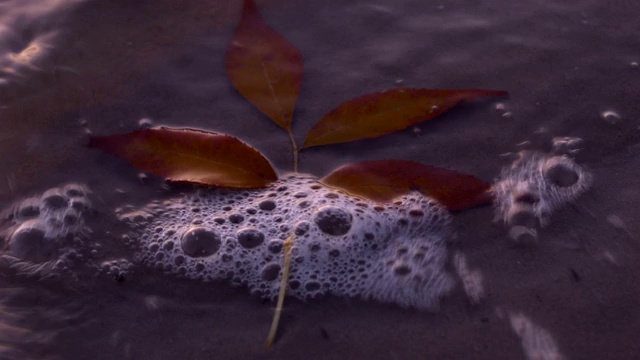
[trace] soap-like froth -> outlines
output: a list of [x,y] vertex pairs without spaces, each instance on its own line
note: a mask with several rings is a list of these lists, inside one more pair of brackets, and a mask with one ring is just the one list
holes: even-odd
[[[200,189],[170,200],[149,203],[146,207],[121,214],[120,219],[131,225],[130,239],[137,239],[135,259],[145,265],[190,278],[207,281],[228,280],[233,284],[246,286],[251,293],[269,299],[274,299],[279,291],[284,261],[284,240],[293,235],[292,257],[288,294],[303,299],[310,299],[325,294],[373,299],[421,309],[434,309],[440,298],[450,290],[455,282],[444,269],[446,255],[445,238],[448,233],[449,215],[443,207],[421,194],[414,193],[398,198],[393,204],[381,205],[361,199],[321,185],[313,176],[291,175],[265,189],[249,190]],[[211,239],[220,239],[219,247],[212,251],[192,251],[185,247],[184,240],[194,232],[194,225],[209,232]],[[183,246],[161,246],[167,242],[179,243]]]
[[[91,261],[99,253],[97,243],[86,239],[90,232],[85,222],[85,217],[91,208],[91,203],[88,197],[89,190],[81,184],[68,184],[64,186],[51,188],[40,195],[24,199],[3,212],[0,236],[0,265],[10,267],[16,276],[27,276],[41,279],[58,279],[65,274],[69,273],[71,268],[99,266]],[[70,277],[77,281],[78,275],[74,274]]]
[[[587,172],[566,155],[556,156],[549,156],[535,152],[522,152],[520,157],[512,166],[504,168],[499,178],[494,184],[492,189],[495,195],[496,218],[503,220],[505,224],[516,226],[524,226],[531,229],[535,228],[531,216],[535,217],[542,227],[547,225],[551,215],[555,210],[576,199],[590,187],[592,182],[591,174]],[[525,208],[530,211],[521,211]]]
[[47,241],[43,240],[43,244],[66,237],[67,235],[82,232],[85,228],[83,213],[91,208],[91,204],[86,195],[90,192],[85,186],[78,184],[68,184],[61,187],[55,187],[47,190],[40,195],[25,199],[15,204],[4,212],[4,217],[13,225],[6,232],[14,234],[8,234],[10,246],[14,237],[21,237],[29,229],[39,229]]
[[[154,201],[138,209],[126,205],[116,210],[117,218],[129,226],[119,237],[130,253],[103,257],[102,249],[116,244],[106,242],[112,235],[92,233],[85,220],[91,208],[90,191],[82,185],[72,184],[51,188],[40,195],[24,199],[0,214],[0,265],[19,275],[34,276],[41,280],[69,275],[63,279],[77,281],[79,275],[91,270],[122,282],[133,273],[136,266],[146,266],[179,276],[205,281],[222,280],[247,287],[251,293],[272,300],[279,293],[284,264],[285,240],[293,238],[291,268],[287,294],[306,300],[325,294],[370,299],[423,309],[433,309],[454,284],[444,265],[447,254],[445,243],[450,216],[442,206],[418,193],[411,193],[384,205],[357,198],[323,185],[312,176],[292,175],[278,181],[268,188],[255,190],[194,189],[168,200]],[[510,227],[509,236],[519,244],[537,242],[539,226],[544,226],[555,209],[576,198],[590,186],[591,176],[566,156],[548,156],[537,153],[525,153],[516,163],[504,170],[494,186],[497,214]]]

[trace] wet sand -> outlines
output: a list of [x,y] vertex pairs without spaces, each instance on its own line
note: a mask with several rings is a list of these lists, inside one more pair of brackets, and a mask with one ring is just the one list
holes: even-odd
[[[330,297],[306,303],[287,298],[280,335],[274,347],[266,353],[264,343],[275,305],[249,296],[244,289],[174,279],[149,270],[120,282],[108,279],[89,289],[67,289],[0,276],[0,348],[6,358],[115,359],[227,358],[516,359],[631,359],[639,357],[640,303],[639,230],[635,208],[640,201],[636,180],[640,174],[640,106],[632,94],[640,76],[635,24],[640,8],[630,3],[612,7],[586,0],[570,5],[535,3],[520,5],[497,0],[476,4],[454,1],[429,4],[419,1],[342,2],[338,1],[306,2],[282,0],[258,4],[264,19],[299,48],[305,60],[305,75],[293,129],[299,142],[320,117],[342,102],[362,94],[397,86],[437,88],[489,88],[509,90],[510,99],[469,103],[444,116],[413,129],[377,139],[312,149],[301,153],[301,171],[323,176],[342,163],[383,158],[407,159],[452,169],[492,181],[512,159],[500,155],[525,149],[548,151],[555,136],[575,136],[585,140],[576,160],[594,174],[594,187],[574,204],[555,213],[536,246],[521,248],[510,243],[504,226],[492,222],[493,210],[489,207],[455,213],[455,235],[449,250],[464,256],[470,271],[481,274],[484,295],[475,304],[460,287],[444,300],[438,313],[428,313],[358,300]],[[40,14],[16,28],[19,34],[60,33],[36,69],[20,68],[25,75],[4,85],[1,129],[0,196],[2,208],[17,199],[67,181],[86,182],[94,191],[98,213],[92,224],[99,233],[113,225],[108,215],[120,204],[139,205],[166,194],[159,179],[139,182],[136,170],[116,158],[85,148],[88,130],[99,136],[135,130],[141,117],[160,125],[201,128],[234,134],[262,151],[282,174],[292,169],[288,136],[235,93],[224,73],[224,54],[237,19],[240,3],[203,2],[183,7],[170,2],[84,2],[56,14]]]

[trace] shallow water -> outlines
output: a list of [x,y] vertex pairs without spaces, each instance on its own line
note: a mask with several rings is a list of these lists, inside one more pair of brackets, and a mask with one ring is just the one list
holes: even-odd
[[[523,4],[499,0],[487,2],[438,1],[325,1],[311,2],[278,0],[258,4],[264,19],[300,49],[305,61],[305,76],[294,120],[294,133],[299,142],[318,119],[342,102],[362,94],[398,86],[436,88],[488,88],[509,90],[510,98],[466,104],[440,118],[410,130],[376,139],[312,149],[301,154],[301,171],[322,176],[341,164],[370,159],[407,159],[457,170],[491,182],[512,159],[504,154],[526,149],[549,151],[553,137],[568,136],[584,139],[576,161],[594,173],[593,188],[572,205],[554,214],[537,247],[519,248],[510,244],[504,226],[492,224],[493,210],[487,207],[455,214],[456,237],[450,247],[470,284],[480,283],[477,301],[460,289],[443,300],[439,313],[425,313],[386,305],[331,297],[307,303],[287,300],[280,340],[268,354],[262,348],[274,306],[224,284],[204,284],[175,279],[153,271],[120,282],[109,279],[89,289],[64,289],[42,283],[0,276],[0,358],[112,359],[117,358],[172,359],[284,357],[337,358],[636,358],[640,352],[635,336],[640,328],[637,204],[640,197],[635,181],[640,169],[640,106],[633,94],[640,78],[637,20],[640,6],[627,2],[612,5],[594,0],[562,4],[540,1]],[[262,151],[282,174],[292,170],[288,136],[235,93],[224,72],[224,55],[239,15],[240,2],[203,1],[185,6],[172,1],[11,1],[0,2],[0,151],[0,207],[59,184],[82,181],[92,189],[97,213],[91,224],[97,234],[112,230],[115,223],[109,216],[118,205],[139,205],[168,195],[161,180],[151,177],[141,182],[136,169],[111,156],[86,147],[88,134],[105,135],[137,130],[143,117],[158,125],[201,128],[234,134]]]

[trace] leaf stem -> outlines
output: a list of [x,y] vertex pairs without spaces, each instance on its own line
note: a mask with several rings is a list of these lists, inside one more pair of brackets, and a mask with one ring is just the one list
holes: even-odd
[[291,263],[293,241],[295,236],[292,233],[284,243],[284,264],[277,304],[274,316],[270,330],[266,340],[265,346],[266,350],[269,350],[273,343],[277,334],[277,331],[282,310],[287,287]]
[[298,171],[298,161],[299,149],[296,142],[292,132],[290,129],[287,131],[290,138],[291,143],[292,147],[293,157],[294,172],[297,173]]

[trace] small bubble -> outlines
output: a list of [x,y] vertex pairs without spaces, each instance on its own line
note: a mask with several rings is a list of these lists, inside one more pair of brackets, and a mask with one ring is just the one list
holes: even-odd
[[45,206],[51,209],[60,209],[68,205],[68,198],[62,194],[57,191],[57,189],[53,189],[55,190],[50,190],[44,193],[42,199]]
[[630,63],[630,66],[634,68],[638,68],[639,67],[639,63],[635,61],[634,61]]
[[538,238],[537,230],[534,228],[529,228],[521,225],[517,225],[510,228],[509,233],[509,238],[518,245],[532,245],[537,242]]
[[13,233],[9,241],[9,248],[12,254],[18,258],[33,261],[45,260],[44,259],[46,255],[45,229],[37,222],[33,220],[26,222]]
[[336,236],[346,234],[351,228],[353,220],[353,216],[349,212],[342,208],[333,206],[323,206],[314,214],[314,221],[321,231],[327,234]]
[[617,112],[610,110],[608,110],[601,113],[601,117],[608,123],[613,125],[617,123],[621,118],[621,117]]
[[562,154],[569,154],[577,152],[582,142],[582,139],[577,137],[553,137],[552,144],[554,152]]
[[251,249],[256,247],[262,244],[265,237],[263,233],[256,229],[252,228],[243,228],[238,231],[237,234],[238,241],[244,248]]
[[261,210],[270,211],[276,208],[276,203],[272,200],[265,200],[261,202],[258,205]]
[[66,213],[63,219],[64,223],[67,225],[71,225],[75,224],[78,220],[78,216],[75,214],[68,212],[70,213]]
[[29,204],[19,209],[18,213],[18,217],[24,219],[29,218],[33,218],[38,216],[40,212],[39,207],[38,207],[33,204]]
[[543,171],[545,177],[548,181],[554,185],[561,187],[569,187],[573,185],[578,182],[580,175],[567,163],[563,161],[563,158],[559,157],[555,157],[549,159],[545,165]]
[[276,280],[278,276],[281,268],[279,264],[274,263],[270,263],[265,266],[262,270],[261,274],[261,278],[266,281],[271,281]]
[[152,125],[153,127],[153,122],[151,119],[147,118],[143,118],[139,120],[138,123],[141,128],[150,128]]
[[236,214],[231,214],[229,217],[229,221],[234,224],[238,224],[242,222],[244,219],[244,217],[240,214],[234,213]]
[[396,264],[393,268],[393,270],[396,275],[403,276],[408,274],[411,273],[412,269],[408,265],[403,263],[398,263],[400,264]]
[[419,217],[424,216],[424,212],[420,209],[411,209],[408,214],[414,217]]
[[278,240],[273,240],[269,242],[268,246],[268,250],[272,253],[277,254],[281,252],[283,248],[283,242]]

